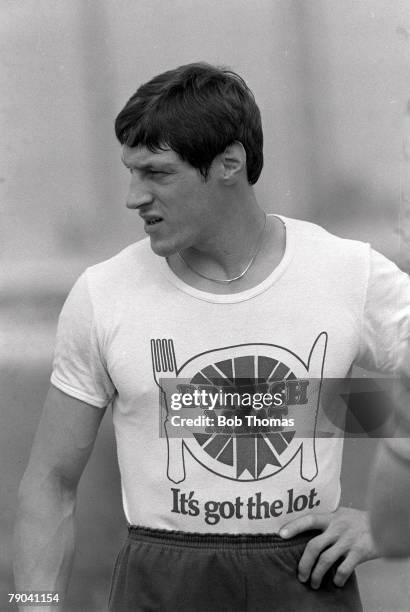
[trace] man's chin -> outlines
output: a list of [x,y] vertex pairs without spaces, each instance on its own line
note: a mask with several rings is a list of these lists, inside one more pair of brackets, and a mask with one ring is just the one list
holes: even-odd
[[153,252],[157,255],[161,257],[168,257],[178,252],[179,250],[177,246],[175,245],[160,241],[152,240],[152,237],[150,240],[150,245]]

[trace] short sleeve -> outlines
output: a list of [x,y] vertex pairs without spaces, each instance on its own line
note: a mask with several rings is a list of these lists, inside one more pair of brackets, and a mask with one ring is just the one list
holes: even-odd
[[108,374],[100,348],[93,308],[87,284],[87,273],[84,273],[75,284],[67,298],[59,317],[51,383],[65,393],[82,401],[98,407],[105,407],[111,400],[115,392],[115,388]]
[[392,262],[376,251],[370,249],[370,265],[366,295],[363,313],[360,355],[356,362],[361,367],[387,374],[399,374],[410,375],[410,278]]

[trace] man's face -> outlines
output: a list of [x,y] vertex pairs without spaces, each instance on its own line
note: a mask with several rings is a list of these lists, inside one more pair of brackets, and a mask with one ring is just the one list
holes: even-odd
[[127,208],[137,209],[144,222],[144,229],[150,237],[152,250],[158,255],[167,256],[189,247],[199,247],[207,242],[217,227],[218,208],[219,204],[216,174],[211,168],[208,178],[205,182],[198,170],[183,160],[172,150],[152,152],[145,147],[129,147],[125,145],[123,149],[122,160],[131,173],[130,187],[127,199]]

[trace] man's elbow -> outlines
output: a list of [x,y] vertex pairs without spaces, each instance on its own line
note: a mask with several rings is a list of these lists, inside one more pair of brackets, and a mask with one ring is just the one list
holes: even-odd
[[403,528],[403,523],[377,516],[371,518],[371,524],[373,536],[380,556],[391,558],[403,558],[410,556],[410,523],[408,519],[407,532]]
[[18,516],[21,518],[28,515],[34,517],[48,519],[50,515],[56,512],[62,512],[69,515],[74,513],[77,488],[77,483],[54,470],[44,470],[36,473],[28,468],[20,484],[18,492]]
[[379,448],[376,456],[370,489],[368,503],[370,510],[370,521],[372,534],[381,556],[400,558],[410,555],[410,524],[409,499],[410,494],[409,465],[393,454],[383,442]]

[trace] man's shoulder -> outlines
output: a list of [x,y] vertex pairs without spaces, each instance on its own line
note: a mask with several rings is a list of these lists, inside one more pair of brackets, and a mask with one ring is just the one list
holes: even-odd
[[302,219],[286,217],[282,215],[280,215],[286,225],[301,237],[308,239],[318,239],[323,241],[338,242],[346,246],[359,247],[359,248],[364,246],[368,249],[368,244],[362,241],[354,239],[342,237],[325,228],[324,226],[312,221],[302,220]]
[[81,278],[92,301],[105,301],[110,303],[114,300],[122,299],[134,289],[141,293],[147,285],[151,284],[153,279],[158,277],[160,268],[158,257],[151,251],[149,237],[129,245],[108,259],[87,267]]
[[103,283],[114,283],[127,281],[131,274],[133,278],[148,267],[152,266],[154,256],[150,248],[149,239],[146,238],[129,245],[111,257],[87,268],[86,273],[89,282],[98,284]]
[[321,225],[313,222],[281,216],[291,235],[300,249],[309,251],[313,250],[317,256],[324,256],[326,253],[326,258],[344,260],[352,258],[357,258],[361,259],[367,263],[370,255],[370,244],[359,240],[338,236]]

